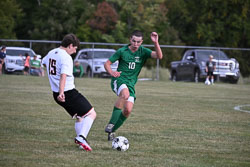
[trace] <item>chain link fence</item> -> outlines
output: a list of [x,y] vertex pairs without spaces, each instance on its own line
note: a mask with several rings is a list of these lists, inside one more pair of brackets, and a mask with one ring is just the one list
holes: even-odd
[[[235,58],[239,63],[241,71],[241,77],[248,77],[250,74],[250,49],[246,48],[238,48],[216,47],[189,46],[164,45],[159,45],[161,46],[164,57],[162,60],[156,60],[152,59],[148,61],[144,66],[148,67],[143,69],[140,75],[140,78],[148,78],[154,80],[167,80],[171,79],[171,65],[170,65],[172,61],[180,61],[182,58],[186,50],[191,49],[209,49],[214,50],[223,51],[231,58]],[[35,52],[43,57],[47,54],[49,50],[60,46],[61,41],[37,40],[26,40],[4,39],[0,39],[0,45],[13,46],[25,47],[32,48]],[[127,44],[115,43],[109,43],[87,42],[80,42],[80,49],[87,48],[101,48],[118,49]],[[155,45],[144,44],[143,46],[151,48],[153,51]],[[77,55],[72,55],[73,59]]]

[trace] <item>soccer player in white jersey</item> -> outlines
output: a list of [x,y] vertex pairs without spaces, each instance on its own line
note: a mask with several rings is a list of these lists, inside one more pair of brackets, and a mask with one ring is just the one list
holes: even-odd
[[79,41],[77,37],[73,34],[67,34],[63,39],[60,47],[52,50],[43,58],[42,64],[46,67],[48,75],[49,80],[53,94],[54,100],[68,112],[72,117],[72,118],[76,118],[75,127],[76,135],[75,139],[75,143],[79,145],[79,147],[87,151],[91,151],[93,149],[89,145],[86,139],[92,125],[96,117],[96,113],[94,109],[87,99],[75,89],[73,71],[73,61],[70,55],[77,52],[76,51],[79,46]]

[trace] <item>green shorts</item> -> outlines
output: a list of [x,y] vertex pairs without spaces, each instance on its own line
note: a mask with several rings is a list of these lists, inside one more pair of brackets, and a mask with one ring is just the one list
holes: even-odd
[[135,100],[136,98],[134,85],[133,84],[128,82],[124,79],[120,78],[116,78],[112,77],[111,82],[111,88],[114,93],[116,93],[116,94],[118,97],[120,93],[123,88],[128,88],[130,95],[130,96],[134,97]]

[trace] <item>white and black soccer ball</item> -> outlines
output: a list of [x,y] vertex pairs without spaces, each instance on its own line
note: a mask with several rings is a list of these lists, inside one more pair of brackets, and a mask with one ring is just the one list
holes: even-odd
[[127,138],[122,136],[117,136],[119,137],[114,138],[112,142],[112,148],[119,151],[126,151],[129,147],[129,142]]
[[205,83],[205,85],[210,85],[212,83],[208,80],[206,80]]

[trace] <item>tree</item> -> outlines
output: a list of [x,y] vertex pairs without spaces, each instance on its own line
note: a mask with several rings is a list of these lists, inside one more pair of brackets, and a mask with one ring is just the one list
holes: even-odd
[[[248,48],[250,47],[250,4],[249,0],[232,0],[228,1],[220,0],[194,0],[190,1],[182,0],[166,0],[166,6],[168,7],[169,11],[167,15],[171,24],[179,33],[181,40],[188,45],[203,46],[231,47]],[[250,74],[250,69],[245,67],[244,63],[249,62],[249,58],[245,59],[242,54],[232,55],[228,55],[235,57],[240,61],[241,66],[240,66],[242,74],[246,76]]]
[[16,23],[23,15],[22,11],[20,7],[16,2],[16,0],[1,0],[0,3],[0,38],[7,38],[14,39],[16,38],[16,34],[14,30],[17,25],[16,24]]
[[[161,44],[173,43],[177,44],[181,44],[181,42],[178,38],[178,32],[174,28],[170,26],[167,16],[167,9],[164,3],[164,0],[139,0],[135,1],[131,0],[122,0],[118,1],[114,0],[108,0],[108,1],[118,13],[119,19],[114,30],[108,35],[114,38],[112,41],[122,43],[127,43],[131,32],[136,29],[141,30],[144,34],[144,44],[152,44],[150,37],[151,32],[156,31],[159,35],[159,40]],[[169,56],[164,56],[163,60],[160,61],[161,66],[166,67],[168,66],[170,61],[174,59],[175,56],[178,56],[178,52],[171,50],[163,50],[163,54]],[[156,65],[156,61],[152,59],[147,61],[146,66],[151,67]]]
[[99,30],[103,33],[108,33],[114,29],[117,22],[118,16],[116,12],[108,3],[104,1],[104,2],[98,4],[98,6],[96,11],[94,14],[94,18],[91,19],[87,21],[87,24],[91,27]]

